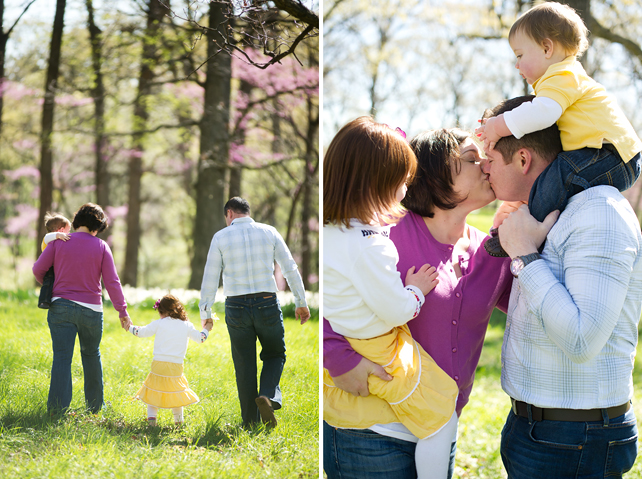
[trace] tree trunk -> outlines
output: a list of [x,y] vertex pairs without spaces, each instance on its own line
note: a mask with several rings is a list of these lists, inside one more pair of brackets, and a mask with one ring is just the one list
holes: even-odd
[[302,225],[301,260],[301,274],[306,290],[310,289],[309,279],[313,270],[312,259],[312,251],[310,241],[310,222],[313,208],[312,203],[313,178],[315,178],[316,166],[318,163],[317,139],[319,124],[319,117],[318,108],[308,96],[308,126],[306,138],[306,145],[304,181],[301,217]]
[[0,0],[0,136],[2,132],[2,123],[3,101],[4,91],[5,87],[4,84],[6,80],[5,75],[5,65],[6,45],[10,34],[4,32],[4,0]]
[[[231,168],[230,173],[229,190],[228,197],[242,196],[242,168],[238,168],[239,165],[232,165],[238,167],[236,168]],[[250,98],[253,87],[248,81],[241,80],[239,90]],[[236,138],[237,143],[239,146],[245,144],[246,134],[246,130],[243,128],[239,128]]]
[[204,111],[200,126],[200,155],[198,165],[196,192],[196,212],[194,224],[194,252],[191,263],[191,277],[188,285],[188,289],[200,289],[207,256],[213,235],[219,230],[225,227],[223,209],[225,202],[225,175],[229,154],[229,136],[231,68],[231,57],[224,52],[217,53],[221,48],[216,41],[224,42],[227,38],[229,21],[226,13],[233,8],[229,1],[210,3],[209,20],[210,29],[207,33],[208,47],[207,73],[205,83]]
[[[142,158],[144,150],[145,133],[134,133],[132,139],[132,146],[129,161],[129,181],[127,227],[125,261],[121,278],[122,282],[131,286],[137,286],[138,270],[138,261],[141,231],[140,224],[141,196],[141,186],[143,169]],[[169,12],[169,0],[149,0],[147,22],[142,53],[137,95],[134,101],[133,126],[135,132],[145,130],[149,116],[147,100],[151,92],[151,84],[154,78],[153,67],[157,64],[158,37],[162,20],[165,14]]]
[[[109,184],[110,178],[107,166],[106,147],[106,139],[104,131],[105,119],[104,120],[105,108],[104,104],[105,98],[105,91],[102,72],[102,33],[95,23],[94,15],[93,0],[86,0],[86,5],[88,13],[88,29],[90,37],[92,56],[92,64],[94,72],[94,84],[92,92],[95,108],[94,139],[95,145],[95,172],[96,194],[96,202],[104,209],[110,206],[109,195]],[[104,232],[99,235],[101,239],[106,240],[111,233],[111,229],[107,228]]]
[[41,252],[40,248],[42,239],[45,234],[44,218],[47,211],[51,210],[52,204],[53,183],[52,168],[52,134],[53,130],[55,98],[59,73],[62,39],[64,24],[64,16],[66,0],[57,0],[47,72],[44,93],[44,99],[41,123],[41,150],[40,179],[40,208],[37,229],[37,255]]

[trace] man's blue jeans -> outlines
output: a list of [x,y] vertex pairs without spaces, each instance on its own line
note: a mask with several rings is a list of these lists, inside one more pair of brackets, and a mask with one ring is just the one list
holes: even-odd
[[[284,365],[286,361],[283,318],[278,300],[273,293],[265,293],[267,297],[249,298],[237,296],[225,298],[225,319],[230,337],[232,356],[235,369],[237,387],[243,424],[249,425],[260,421],[260,415],[255,400],[258,396],[265,396],[271,400],[273,409],[280,409],[282,400],[279,384]],[[257,337],[261,345],[260,359],[264,363],[261,372],[259,389],[257,395],[257,370],[256,343]]]
[[642,162],[640,152],[627,163],[624,163],[616,149],[611,145],[604,145],[601,149],[587,148],[577,150],[561,152],[536,179],[530,191],[528,207],[532,216],[542,222],[549,213],[555,210],[564,211],[570,197],[590,187],[602,185],[613,186],[621,192],[631,187],[639,177],[642,166]]
[[516,416],[511,410],[502,432],[501,443],[501,456],[509,479],[524,479],[541,478],[554,479],[583,478],[619,478],[633,466],[637,453],[637,426],[634,412],[632,408],[625,414],[607,421],[586,422],[547,421],[533,421],[529,424],[528,418]]
[[48,313],[48,323],[52,339],[53,353],[53,361],[51,373],[51,380],[47,406],[48,411],[53,412],[64,411],[68,409],[72,399],[72,387],[71,366],[75,344],[76,334],[79,339],[84,378],[84,388],[86,404],[91,412],[98,412],[103,404],[103,377],[101,359],[99,347],[101,341],[103,328],[103,313],[94,311],[65,299],[58,299],[52,303]]
[[[337,429],[323,421],[323,466],[328,479],[416,479],[415,452],[416,443],[382,435],[367,429]],[[452,443],[448,479],[452,477],[454,469],[456,450],[456,441]]]

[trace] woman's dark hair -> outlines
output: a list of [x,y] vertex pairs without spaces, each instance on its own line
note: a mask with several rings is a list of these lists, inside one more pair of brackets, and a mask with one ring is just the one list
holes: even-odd
[[107,226],[107,218],[104,212],[100,206],[92,203],[86,203],[77,211],[74,217],[72,225],[75,231],[80,227],[84,226],[88,228],[90,232],[96,231],[99,233],[105,230]]
[[433,217],[435,208],[446,210],[454,208],[465,199],[459,196],[453,189],[454,182],[453,167],[457,174],[461,169],[459,145],[468,138],[472,138],[471,134],[458,128],[426,131],[419,134],[409,142],[418,160],[418,165],[414,180],[409,186],[402,204],[405,208],[423,217]]
[[161,298],[158,304],[158,310],[161,316],[165,317],[169,317],[175,319],[179,319],[183,321],[187,321],[188,317],[183,305],[175,296],[169,294]]

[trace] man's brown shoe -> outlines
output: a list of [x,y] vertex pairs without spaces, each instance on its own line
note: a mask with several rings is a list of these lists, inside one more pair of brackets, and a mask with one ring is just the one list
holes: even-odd
[[277,421],[274,415],[273,409],[270,400],[264,396],[260,396],[255,399],[255,402],[258,407],[262,422],[266,425],[267,428],[273,428],[277,425]]

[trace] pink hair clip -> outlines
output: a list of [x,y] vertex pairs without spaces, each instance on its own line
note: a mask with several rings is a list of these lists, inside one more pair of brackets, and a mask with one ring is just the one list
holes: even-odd
[[160,304],[162,298],[160,299],[158,299],[155,304],[154,303],[153,309],[157,310]]
[[396,127],[395,130],[398,133],[405,139],[407,138],[406,134],[400,127]]

